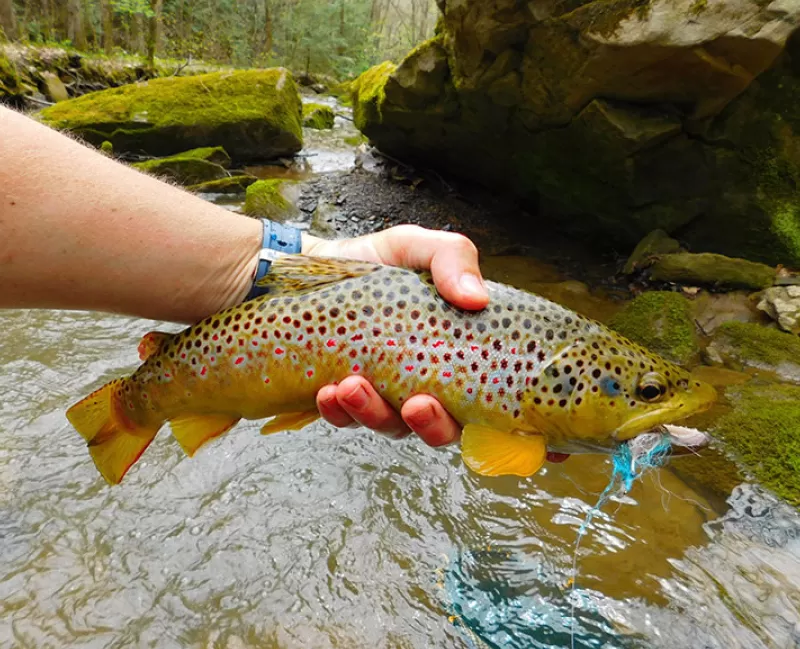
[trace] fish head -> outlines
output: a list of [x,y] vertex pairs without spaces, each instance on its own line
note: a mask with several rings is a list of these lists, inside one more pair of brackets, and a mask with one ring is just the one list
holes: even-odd
[[716,399],[716,391],[712,386],[691,376],[688,371],[611,331],[603,328],[567,345],[554,356],[525,394],[524,399],[526,417],[533,427],[548,436],[548,447],[583,447],[589,449],[612,449],[618,444],[708,409]]

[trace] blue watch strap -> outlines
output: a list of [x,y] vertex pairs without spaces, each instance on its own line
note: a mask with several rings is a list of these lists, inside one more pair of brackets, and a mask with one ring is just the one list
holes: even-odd
[[269,287],[258,287],[258,282],[269,272],[272,262],[277,256],[273,254],[268,254],[267,251],[274,251],[285,254],[295,254],[300,253],[302,248],[301,231],[296,228],[261,218],[263,226],[262,248],[253,282],[253,286],[245,298],[245,302],[269,292]]

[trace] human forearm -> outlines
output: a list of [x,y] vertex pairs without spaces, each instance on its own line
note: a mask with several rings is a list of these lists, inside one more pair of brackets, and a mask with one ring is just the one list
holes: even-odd
[[230,212],[116,162],[17,113],[0,106],[0,307],[67,308],[101,310],[183,322],[196,320],[242,299],[249,288],[261,242],[261,224],[256,220]]

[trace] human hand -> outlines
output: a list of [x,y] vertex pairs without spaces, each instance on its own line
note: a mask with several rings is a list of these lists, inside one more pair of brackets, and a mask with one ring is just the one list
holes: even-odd
[[[373,234],[346,240],[323,240],[310,237],[304,241],[303,254],[347,258],[417,269],[430,269],[436,288],[447,301],[457,307],[470,310],[480,310],[488,304],[488,295],[480,273],[477,249],[470,240],[459,234],[430,230],[411,225],[401,225]],[[357,424],[399,439],[414,431],[430,446],[447,445],[460,437],[460,426],[447,412],[438,400],[428,395],[416,395],[405,401],[399,414],[382,398],[364,377],[353,375],[336,384],[323,387],[317,394],[317,406],[324,419],[339,428]]]

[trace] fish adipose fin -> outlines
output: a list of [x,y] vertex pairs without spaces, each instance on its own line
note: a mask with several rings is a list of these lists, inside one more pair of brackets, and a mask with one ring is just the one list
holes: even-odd
[[161,348],[164,342],[173,337],[173,334],[157,331],[152,331],[145,334],[142,338],[138,346],[138,353],[141,361],[145,361],[151,356],[157,353]]
[[304,412],[298,412],[281,414],[272,419],[263,426],[260,431],[263,436],[282,431],[299,430],[317,420],[320,416],[319,411],[315,409]]
[[315,257],[299,255],[286,255],[280,257],[272,263],[269,273],[256,283],[261,289],[269,289],[266,296],[271,297],[283,295],[293,295],[336,282],[369,274],[382,267],[375,264],[343,259]]
[[206,443],[225,433],[238,423],[239,417],[221,414],[207,414],[203,415],[188,415],[170,420],[170,426],[172,433],[187,455],[191,457]]
[[479,425],[468,425],[463,429],[461,444],[463,460],[470,469],[484,476],[516,475],[525,477],[535,474],[546,461],[546,442],[542,435],[501,431]]
[[138,459],[157,434],[159,427],[148,428],[137,425],[123,414],[121,400],[125,379],[118,379],[107,384],[71,407],[66,414],[69,421],[87,442],[90,454],[98,470],[108,483],[114,485],[120,482],[128,470]]

